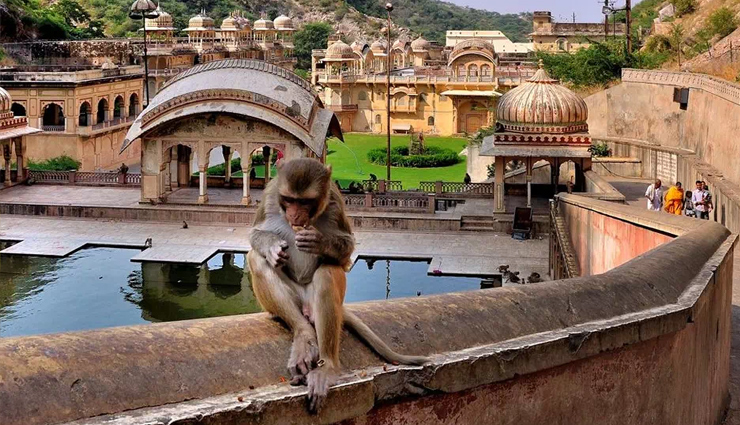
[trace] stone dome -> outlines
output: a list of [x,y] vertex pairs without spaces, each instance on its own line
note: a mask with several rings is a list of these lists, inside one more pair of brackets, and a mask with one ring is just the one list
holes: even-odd
[[171,15],[165,11],[161,9],[158,5],[156,11],[159,16],[153,19],[145,18],[145,25],[147,29],[172,29],[173,25],[173,19]]
[[413,51],[418,52],[426,51],[428,50],[430,46],[430,42],[426,40],[421,36],[415,40],[411,43],[411,47]]
[[254,23],[254,29],[259,30],[269,30],[274,29],[274,25],[272,20],[262,18],[257,20]]
[[494,46],[490,43],[486,41],[478,39],[469,39],[458,43],[455,45],[451,53],[451,56],[456,56],[466,51],[475,50],[485,51],[494,54],[495,50]]
[[220,28],[223,29],[236,29],[237,27],[237,23],[236,19],[232,16],[229,16],[223,20]]
[[500,99],[497,108],[497,122],[501,124],[506,132],[533,134],[562,134],[588,132],[588,127],[587,123],[588,111],[585,101],[579,96],[550,77],[540,63],[540,69],[525,83],[503,95]]
[[214,20],[206,15],[204,10],[201,13],[193,17],[189,21],[189,28],[214,28]]
[[391,48],[391,50],[402,50],[402,51],[406,49],[407,41],[402,39],[397,39],[393,44]]
[[291,18],[285,15],[280,15],[275,19],[274,23],[274,27],[279,30],[293,30],[294,28],[293,26],[293,22]]
[[0,114],[5,114],[10,112],[11,107],[12,103],[12,99],[10,95],[7,91],[0,87]]
[[329,46],[326,51],[325,58],[328,59],[353,59],[356,57],[353,52],[352,48],[341,40],[338,40]]
[[375,52],[385,52],[386,48],[386,47],[385,43],[381,40],[377,40],[371,44],[370,48]]

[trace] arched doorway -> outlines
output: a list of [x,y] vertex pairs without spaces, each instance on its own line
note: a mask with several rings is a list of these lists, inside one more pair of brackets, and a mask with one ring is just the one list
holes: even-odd
[[130,95],[128,115],[130,117],[134,117],[138,115],[139,111],[139,99],[137,93],[133,93]]
[[62,107],[55,103],[49,103],[44,109],[42,121],[42,126],[44,131],[50,131],[63,132],[65,129],[65,119]]
[[483,104],[473,100],[473,101],[462,101],[457,108],[458,120],[458,133],[474,134],[482,127],[486,125],[487,121],[487,110]]
[[14,114],[15,117],[26,116],[26,110],[24,106],[18,103],[13,103],[11,106],[11,110]]
[[114,104],[114,109],[113,118],[115,119],[119,119],[123,116],[124,102],[123,97],[118,95],[115,99]]
[[97,108],[96,120],[96,124],[100,124],[106,121],[108,117],[108,102],[106,98],[101,98],[98,103]]
[[78,125],[82,127],[89,126],[93,123],[91,121],[92,115],[91,107],[89,102],[83,102],[80,108],[79,112]]

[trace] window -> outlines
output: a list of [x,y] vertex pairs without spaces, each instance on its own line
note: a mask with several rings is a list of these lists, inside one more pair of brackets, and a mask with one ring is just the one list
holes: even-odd
[[376,114],[375,119],[375,124],[381,124],[381,116],[378,114]]
[[362,101],[366,101],[367,99],[367,93],[364,91],[360,91],[358,94],[358,100]]
[[108,110],[108,103],[107,99],[103,98],[101,98],[98,103],[98,105],[96,117],[97,118],[96,123],[100,124],[106,121],[108,117],[107,118]]
[[121,118],[123,113],[124,104],[123,97],[119,96],[115,99],[114,104],[114,118]]
[[65,122],[65,119],[62,108],[58,105],[54,103],[51,103],[46,106],[44,110],[43,120],[42,122],[43,126],[64,126]]
[[138,113],[139,103],[138,96],[136,93],[132,93],[130,97],[129,108],[129,116],[136,116]]
[[428,119],[428,125],[430,126],[434,126],[435,121],[433,116],[430,116]]
[[82,127],[91,125],[89,117],[91,113],[91,108],[89,102],[84,102],[80,107],[78,125]]
[[558,50],[563,51],[568,51],[567,40],[562,38],[557,40],[557,46]]
[[13,112],[15,117],[24,116],[26,116],[26,110],[24,106],[18,103],[13,103],[11,107],[11,111]]

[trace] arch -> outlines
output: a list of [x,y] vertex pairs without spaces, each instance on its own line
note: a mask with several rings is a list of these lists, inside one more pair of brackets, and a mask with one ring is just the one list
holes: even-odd
[[96,120],[96,125],[107,121],[108,115],[108,100],[105,98],[101,98],[98,103],[97,107]]
[[115,98],[114,103],[114,107],[113,118],[121,118],[123,115],[124,104],[124,100],[122,95],[120,95]]
[[343,105],[347,105],[352,103],[351,100],[351,95],[349,91],[350,90],[343,90],[341,93],[341,101]]
[[464,64],[459,64],[456,68],[458,77],[463,77],[467,76],[467,69]]
[[407,105],[408,101],[408,96],[404,93],[400,92],[394,95],[394,99],[396,103],[396,105],[403,106]]
[[567,52],[569,47],[568,44],[568,42],[566,38],[560,38],[556,40],[557,48],[560,51],[565,51]]
[[487,64],[482,64],[480,70],[481,68],[480,75],[483,77],[489,77],[492,75],[491,72],[491,66]]
[[92,125],[91,118],[92,109],[89,102],[86,101],[81,104],[79,111],[78,125],[82,127],[88,126]]
[[11,106],[11,112],[13,112],[15,117],[26,116],[26,108],[22,105],[19,103],[14,102]]
[[136,116],[139,112],[139,98],[137,93],[133,93],[130,95],[129,102],[129,108],[128,115],[131,116]]
[[360,90],[358,93],[358,100],[360,101],[364,101],[368,100],[367,96],[367,92],[363,90]]
[[428,126],[433,126],[435,125],[435,121],[434,116],[429,116],[427,122]]
[[[44,107],[44,111],[43,115],[42,124],[47,129],[53,127],[64,127],[65,123],[65,119],[63,109],[59,104],[55,103],[49,103]],[[54,130],[59,130],[58,128],[54,128]]]
[[478,68],[477,64],[473,63],[474,64],[470,64],[468,68],[468,75],[473,77],[477,77],[478,75]]
[[376,114],[375,117],[375,124],[381,124],[381,116],[380,114]]

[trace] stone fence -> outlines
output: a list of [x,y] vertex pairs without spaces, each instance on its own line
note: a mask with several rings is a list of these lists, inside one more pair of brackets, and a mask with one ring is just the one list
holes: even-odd
[[[341,423],[346,424],[452,424],[525,423],[627,425],[686,425],[719,423],[728,405],[732,257],[736,237],[716,223],[663,215],[659,217],[616,204],[565,194],[557,201],[580,263],[588,265],[583,277],[521,286],[347,305],[395,349],[405,353],[431,355],[432,363],[419,367],[387,365],[351,334],[345,332],[341,353],[344,374],[317,416],[306,413],[306,386],[292,387],[284,380],[292,333],[264,313],[14,338],[0,338],[0,400],[0,423],[7,425],[33,425],[74,421],[75,425],[165,424]],[[658,236],[669,241],[651,250],[647,242]],[[619,257],[600,260],[602,256],[621,249]]]
[[80,185],[103,186],[115,186],[119,185],[132,186],[140,186],[141,182],[141,174],[137,173],[101,172],[60,171],[28,170],[28,177],[37,183],[46,184],[67,184]]
[[377,194],[372,192],[368,192],[363,194],[344,194],[343,196],[345,205],[350,209],[369,210],[373,210],[391,212],[402,212],[435,213],[435,194],[425,194],[413,192],[398,192],[382,194]]

